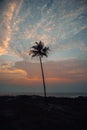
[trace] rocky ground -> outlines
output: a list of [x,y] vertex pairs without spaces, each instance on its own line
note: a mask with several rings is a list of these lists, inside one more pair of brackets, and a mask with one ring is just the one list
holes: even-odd
[[47,103],[45,103],[45,101],[43,97],[39,96],[0,96],[0,130],[52,130],[50,129],[55,130],[87,130],[87,97],[69,98],[65,98],[47,97]]

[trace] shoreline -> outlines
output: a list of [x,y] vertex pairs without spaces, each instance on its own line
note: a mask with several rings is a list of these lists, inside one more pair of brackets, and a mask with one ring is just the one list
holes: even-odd
[[[48,94],[47,92],[47,97],[70,97],[70,98],[82,96],[85,97],[87,97],[87,93],[83,92],[85,93],[74,92],[76,93],[68,92],[57,92],[59,93],[53,92],[54,93],[50,92]],[[23,95],[30,96],[37,95],[35,96],[40,96],[44,97],[43,93],[41,92],[34,92],[36,93],[32,92],[10,92],[6,93],[2,92],[1,94],[0,92],[0,96],[18,96]]]

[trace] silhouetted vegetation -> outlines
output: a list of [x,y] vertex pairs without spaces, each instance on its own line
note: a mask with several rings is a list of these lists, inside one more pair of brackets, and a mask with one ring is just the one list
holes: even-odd
[[40,96],[1,96],[0,99],[0,130],[37,130],[58,130],[56,129],[63,130],[80,130],[87,129],[87,97],[69,98],[65,98],[47,97],[47,99],[48,105],[45,105],[44,102],[44,98]]
[[48,55],[49,47],[44,46],[44,44],[41,40],[40,42],[35,42],[35,45],[31,47],[31,49],[29,53],[30,56],[31,54],[33,58],[34,57],[38,56],[40,60],[41,69],[43,81],[44,92],[44,96],[46,100],[46,88],[45,81],[43,68],[42,61],[43,56],[47,57]]

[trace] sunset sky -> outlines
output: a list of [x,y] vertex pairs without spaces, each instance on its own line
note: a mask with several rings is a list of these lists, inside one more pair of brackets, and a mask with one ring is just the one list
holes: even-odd
[[45,45],[50,47],[50,50],[48,58],[43,58],[43,64],[44,70],[47,89],[47,92],[87,92],[87,0],[0,0],[0,93],[7,92],[43,92],[41,72],[40,66],[38,58],[31,58],[28,54],[30,47],[37,41],[43,41]]

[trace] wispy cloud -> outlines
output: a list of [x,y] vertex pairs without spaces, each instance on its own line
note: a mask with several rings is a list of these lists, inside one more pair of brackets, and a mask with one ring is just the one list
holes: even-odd
[[12,32],[11,27],[11,22],[13,14],[15,7],[15,3],[13,2],[14,3],[9,3],[6,10],[3,12],[3,17],[2,22],[1,26],[2,25],[0,28],[0,30],[1,40],[0,38],[1,42],[0,40],[2,46],[0,47],[0,51],[1,53],[0,54],[3,54],[8,53],[9,46],[11,37],[11,30]]
[[14,23],[17,16],[19,12],[22,2],[22,0],[19,2],[18,2],[15,0],[16,1],[11,1],[7,2],[6,0],[6,8],[5,9],[2,13],[2,17],[1,21],[2,21],[0,25],[0,45],[1,43],[0,50],[0,55],[7,54],[9,55],[10,52],[12,55],[12,50],[11,52],[10,48],[11,40],[13,39],[11,39],[14,27]]
[[[81,41],[81,45],[80,45],[78,40],[76,40],[75,37],[79,37],[78,34],[87,29],[86,15],[86,1],[82,2],[83,1],[77,1],[73,0],[73,1],[66,0],[62,0],[62,2],[57,0],[53,1],[54,0],[49,1],[45,1],[41,3],[42,4],[36,6],[34,2],[30,1],[26,4],[27,3],[23,0],[19,0],[21,1],[13,0],[15,1],[10,1],[6,2],[6,8],[2,11],[3,17],[2,21],[0,25],[0,55],[6,54],[11,55],[17,56],[24,59],[28,57],[28,55],[26,56],[25,52],[31,45],[33,43],[36,41],[42,40],[45,44],[51,46],[51,50],[56,53],[58,53],[58,50],[65,51],[76,48],[81,48],[79,49],[83,51],[85,50],[86,52],[86,45],[84,44],[84,38],[82,37],[83,38],[80,37],[83,41]],[[74,38],[75,40],[73,41]]]

